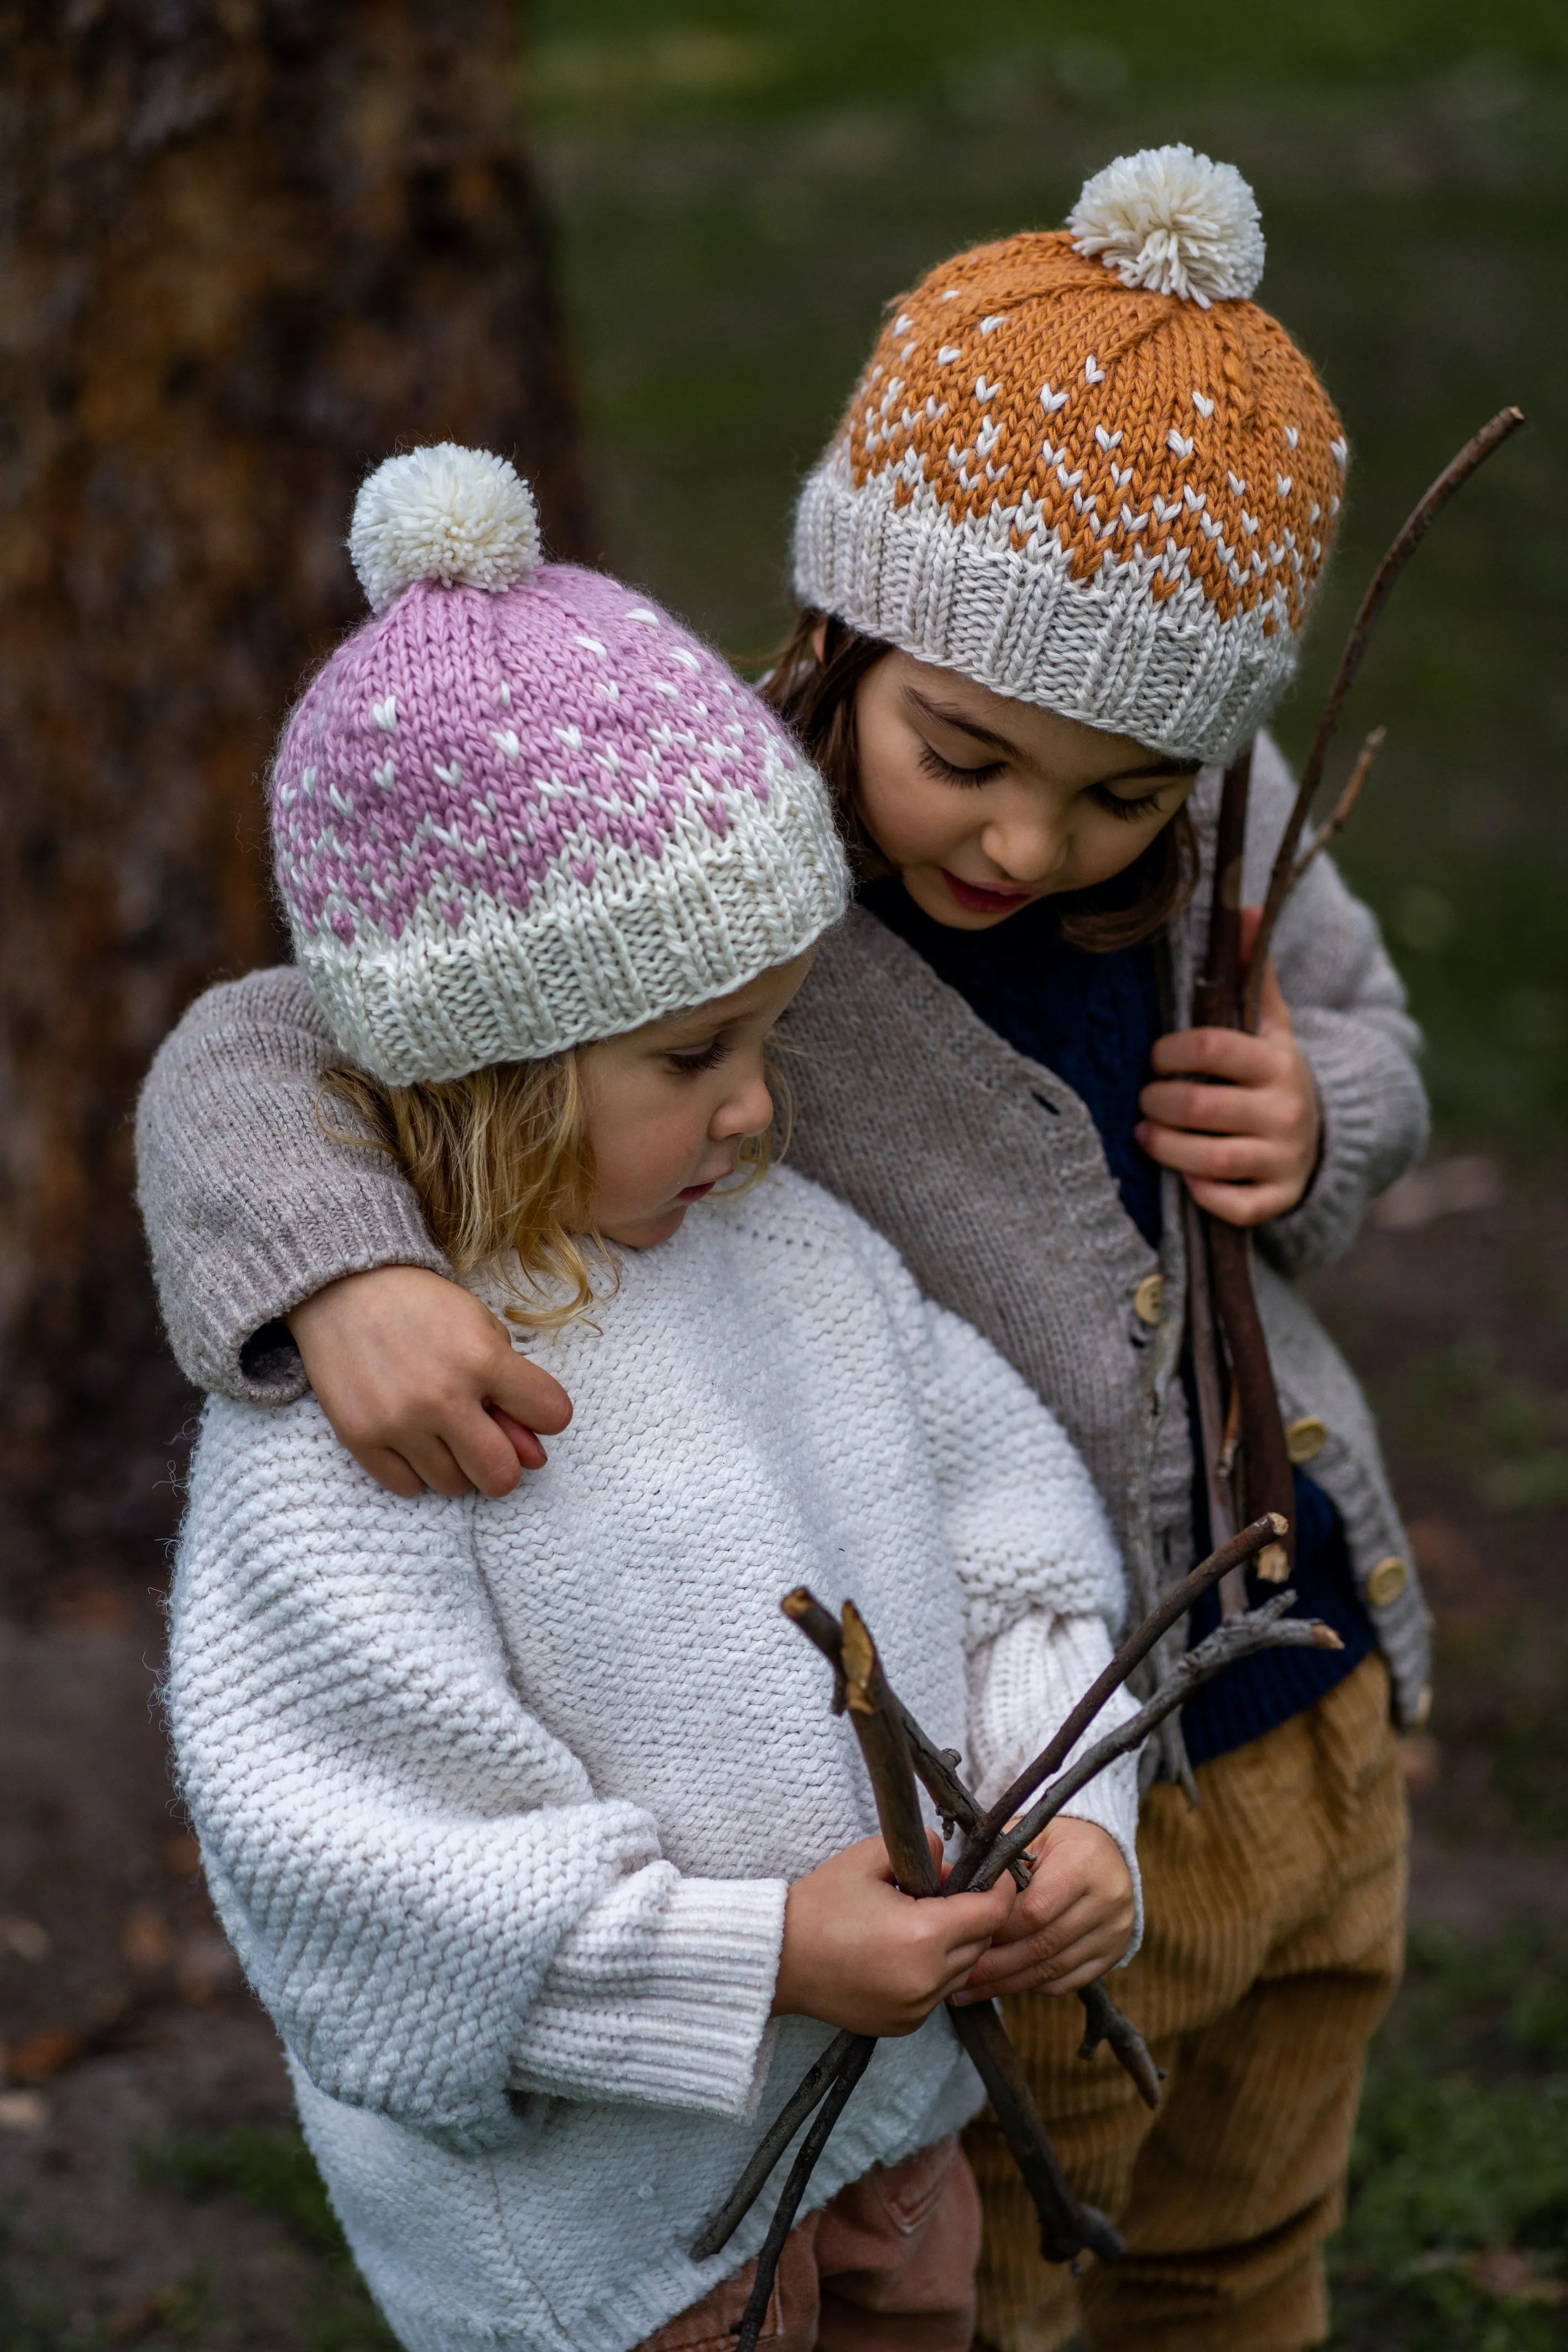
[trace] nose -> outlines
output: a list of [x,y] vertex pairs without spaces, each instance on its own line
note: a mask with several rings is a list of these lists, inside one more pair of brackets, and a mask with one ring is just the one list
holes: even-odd
[[985,855],[1009,880],[1034,886],[1050,878],[1062,864],[1066,847],[1065,828],[1044,811],[1032,808],[993,820],[982,832],[981,846]]
[[771,1124],[775,1109],[760,1060],[725,1097],[710,1123],[709,1135],[715,1142],[760,1134]]

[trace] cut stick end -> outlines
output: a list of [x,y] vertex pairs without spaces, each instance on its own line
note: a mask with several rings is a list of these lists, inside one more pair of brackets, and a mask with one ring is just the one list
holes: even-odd
[[1337,1652],[1343,1650],[1344,1645],[1341,1637],[1331,1626],[1320,1621],[1314,1621],[1312,1631],[1313,1645],[1322,1650]]
[[1283,1584],[1291,1574],[1289,1556],[1283,1544],[1279,1542],[1270,1542],[1256,1555],[1253,1564],[1255,1572],[1260,1580],[1267,1582]]
[[876,1664],[876,1650],[869,1630],[852,1601],[845,1601],[841,1612],[842,1638],[841,1656],[849,1705],[859,1714],[875,1711],[869,1686]]

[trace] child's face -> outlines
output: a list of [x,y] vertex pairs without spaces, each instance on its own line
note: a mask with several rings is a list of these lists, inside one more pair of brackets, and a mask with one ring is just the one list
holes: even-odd
[[807,975],[815,947],[787,964],[772,968],[736,992],[587,1048],[580,1063],[587,1095],[587,1129],[596,1171],[591,1210],[594,1229],[612,1241],[635,1248],[653,1246],[674,1234],[690,1205],[737,1170],[741,1142],[768,1128],[774,1110],[764,1071],[764,1042]]
[[1197,771],[1134,742],[1001,695],[954,673],[894,651],[877,663],[860,684],[855,707],[860,809],[867,829],[919,907],[942,925],[970,930],[989,929],[1037,898],[1084,889],[1111,878],[1133,862],[1186,800]]

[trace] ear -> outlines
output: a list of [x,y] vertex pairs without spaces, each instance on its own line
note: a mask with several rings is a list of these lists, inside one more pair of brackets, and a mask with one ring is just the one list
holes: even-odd
[[810,641],[816,659],[821,666],[825,656],[827,622],[825,617],[817,622],[810,632]]

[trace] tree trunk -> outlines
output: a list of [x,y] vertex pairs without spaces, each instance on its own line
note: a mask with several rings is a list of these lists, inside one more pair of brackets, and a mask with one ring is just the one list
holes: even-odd
[[0,0],[0,142],[9,161],[0,240],[0,1490],[12,1588],[109,1559],[147,1567],[173,1512],[164,1465],[191,1404],[161,1348],[131,1199],[131,1108],[151,1052],[195,992],[277,953],[259,786],[271,740],[306,670],[363,608],[341,544],[361,473],[394,447],[448,436],[505,451],[534,482],[553,552],[591,551],[541,205],[519,139],[515,0]]

